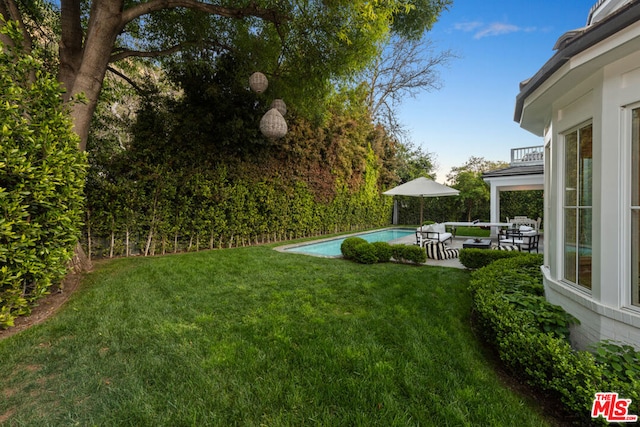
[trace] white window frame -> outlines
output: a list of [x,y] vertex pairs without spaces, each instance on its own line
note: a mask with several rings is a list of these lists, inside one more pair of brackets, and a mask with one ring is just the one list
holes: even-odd
[[[634,212],[640,213],[640,197],[637,202],[638,204],[634,206],[632,195],[634,191],[634,184],[633,179],[634,171],[634,167],[638,168],[637,174],[640,174],[640,159],[638,159],[638,166],[634,165],[633,158],[633,147],[634,143],[633,132],[633,112],[637,111],[640,119],[640,103],[635,103],[625,107],[624,120],[625,118],[624,128],[626,134],[624,156],[629,161],[623,161],[624,165],[622,169],[627,183],[625,191],[626,211],[625,225],[628,229],[626,235],[631,237],[623,250],[628,253],[625,257],[628,261],[626,273],[623,277],[628,277],[624,280],[625,286],[623,293],[625,295],[624,304],[636,310],[640,310],[640,295],[634,295],[634,286],[636,293],[640,293],[638,289],[638,283],[634,284],[633,279],[634,274],[640,274],[640,271],[634,271],[634,268],[640,270],[640,266],[638,266],[638,258],[640,258],[640,244],[634,254],[634,248],[632,232],[633,228],[633,216]],[[638,149],[640,152],[640,133],[639,133],[637,142],[639,146]],[[633,301],[635,296],[638,301]],[[640,182],[635,184],[640,186]],[[637,187],[635,191],[640,191]]]
[[[580,130],[588,126],[592,126],[592,142],[593,140],[593,120],[589,119],[563,131],[559,135],[561,138],[562,143],[559,150],[561,170],[560,180],[561,186],[558,196],[560,201],[560,209],[559,213],[560,226],[558,231],[559,243],[559,264],[558,277],[564,283],[576,289],[589,295],[592,295],[593,287],[593,270],[591,278],[591,288],[579,284],[577,278],[579,275],[579,257],[576,255],[576,276],[575,281],[571,281],[565,278],[566,257],[565,252],[565,247],[566,219],[565,214],[568,207],[566,203],[567,174],[566,165],[566,141],[567,135],[575,133],[580,133]],[[592,180],[591,185],[591,196],[592,204],[589,206],[580,206],[579,193],[579,182],[576,182],[576,200],[577,206],[568,208],[575,209],[577,214],[581,209],[590,208],[593,219],[594,212],[593,207],[593,192],[594,184]],[[578,253],[579,239],[579,224],[577,224],[576,235],[576,254]],[[580,139],[578,139],[578,145],[576,148],[576,154],[579,153],[580,145],[579,147]],[[594,238],[592,225],[591,234],[591,239]],[[593,257],[592,259],[592,269],[593,267]],[[592,148],[592,157],[593,155],[593,146]],[[579,165],[575,166],[579,169]]]

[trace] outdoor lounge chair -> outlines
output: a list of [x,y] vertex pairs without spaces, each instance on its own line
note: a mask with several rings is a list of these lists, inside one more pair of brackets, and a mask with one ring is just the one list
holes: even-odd
[[505,250],[517,250],[531,252],[534,248],[537,254],[538,250],[540,235],[536,230],[528,226],[520,226],[519,228],[505,229],[498,238],[498,249]]
[[446,226],[442,223],[436,223],[430,225],[419,227],[416,232],[417,244],[423,247],[424,241],[434,241],[444,243],[447,241],[452,241],[453,234],[446,231]]
[[431,259],[440,260],[458,258],[459,256],[459,249],[447,248],[443,242],[432,241],[428,241],[425,243],[425,247],[427,258]]

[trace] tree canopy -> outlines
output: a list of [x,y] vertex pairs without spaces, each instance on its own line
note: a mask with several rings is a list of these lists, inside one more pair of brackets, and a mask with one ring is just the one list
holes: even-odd
[[475,219],[488,217],[488,203],[490,199],[490,193],[489,186],[482,178],[483,173],[489,171],[509,166],[504,162],[489,161],[481,157],[472,156],[465,164],[459,167],[453,167],[447,176],[447,180],[450,185],[460,191],[458,199],[463,207],[465,218],[468,221]]
[[[123,71],[122,61],[133,58],[157,58],[173,54],[175,58],[191,58],[214,59],[222,53],[234,53],[244,71],[237,75],[245,78],[253,71],[259,70],[271,77],[276,92],[303,111],[316,111],[335,80],[348,78],[368,64],[379,52],[381,42],[394,33],[407,38],[419,38],[437,19],[438,15],[450,5],[451,0],[391,0],[382,2],[361,0],[251,0],[237,1],[223,0],[204,2],[193,0],[153,0],[144,2],[117,0],[61,0],[59,4],[53,1],[44,4],[56,13],[60,27],[54,42],[58,47],[59,79],[66,88],[65,101],[82,96],[85,102],[73,104],[72,113],[76,131],[81,138],[80,149],[85,150],[91,118],[95,110],[107,70]],[[0,14],[6,19],[20,22],[27,42],[41,41],[35,31],[42,19],[40,12],[45,9],[28,0],[3,0],[0,4]]]

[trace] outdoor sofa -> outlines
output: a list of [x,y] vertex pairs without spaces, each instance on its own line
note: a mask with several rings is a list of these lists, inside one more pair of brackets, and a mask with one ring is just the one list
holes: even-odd
[[417,228],[416,233],[417,245],[423,246],[424,242],[434,241],[444,243],[447,241],[451,242],[453,237],[452,233],[446,231],[446,227],[444,223],[434,223],[436,224],[425,225]]

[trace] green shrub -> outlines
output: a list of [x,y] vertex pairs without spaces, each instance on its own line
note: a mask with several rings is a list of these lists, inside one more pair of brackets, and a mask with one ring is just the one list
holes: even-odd
[[355,247],[364,243],[368,242],[362,238],[358,237],[347,237],[341,245],[341,253],[345,259],[354,259],[355,253]]
[[633,346],[615,343],[609,340],[605,340],[593,346],[593,352],[597,362],[605,369],[605,376],[609,379],[619,378],[628,381],[640,381],[640,351],[636,351]]
[[417,246],[401,245],[391,245],[386,242],[376,242],[370,243],[361,238],[355,237],[351,237],[344,240],[341,246],[341,251],[345,259],[349,259],[364,264],[372,264],[380,262],[388,262],[392,257],[399,262],[420,264],[426,262],[426,253],[424,249]]
[[607,342],[595,346],[594,353],[573,350],[568,340],[569,325],[578,321],[558,307],[544,300],[539,266],[542,261],[541,255],[526,254],[518,257],[499,260],[472,273],[470,285],[473,295],[473,308],[477,324],[481,333],[496,349],[501,360],[508,369],[531,385],[542,390],[561,401],[575,422],[586,424],[595,422],[589,417],[596,391],[617,392],[620,396],[636,402],[640,399],[640,354],[631,347]]
[[85,158],[77,148],[78,140],[72,129],[72,123],[60,100],[62,91],[57,79],[43,71],[42,65],[33,57],[20,50],[20,33],[15,23],[6,23],[0,31],[15,41],[14,46],[0,46],[0,204],[3,214],[0,219],[0,327],[11,326],[16,316],[29,313],[33,303],[47,293],[50,286],[63,278],[79,236],[83,211],[82,191],[85,174]]
[[378,262],[378,257],[377,253],[376,248],[373,244],[365,242],[357,245],[353,249],[353,260],[359,263],[364,264],[374,264]]
[[375,251],[377,258],[377,262],[389,262],[392,256],[392,249],[390,244],[386,242],[373,242],[372,245],[375,249]]
[[418,246],[410,245],[392,245],[392,255],[395,260],[399,262],[410,262],[414,263],[421,264],[426,262],[426,253],[425,249]]
[[517,251],[485,250],[486,249],[467,248],[460,251],[459,261],[467,268],[472,269],[482,268],[499,259],[516,257],[524,254],[524,253]]

